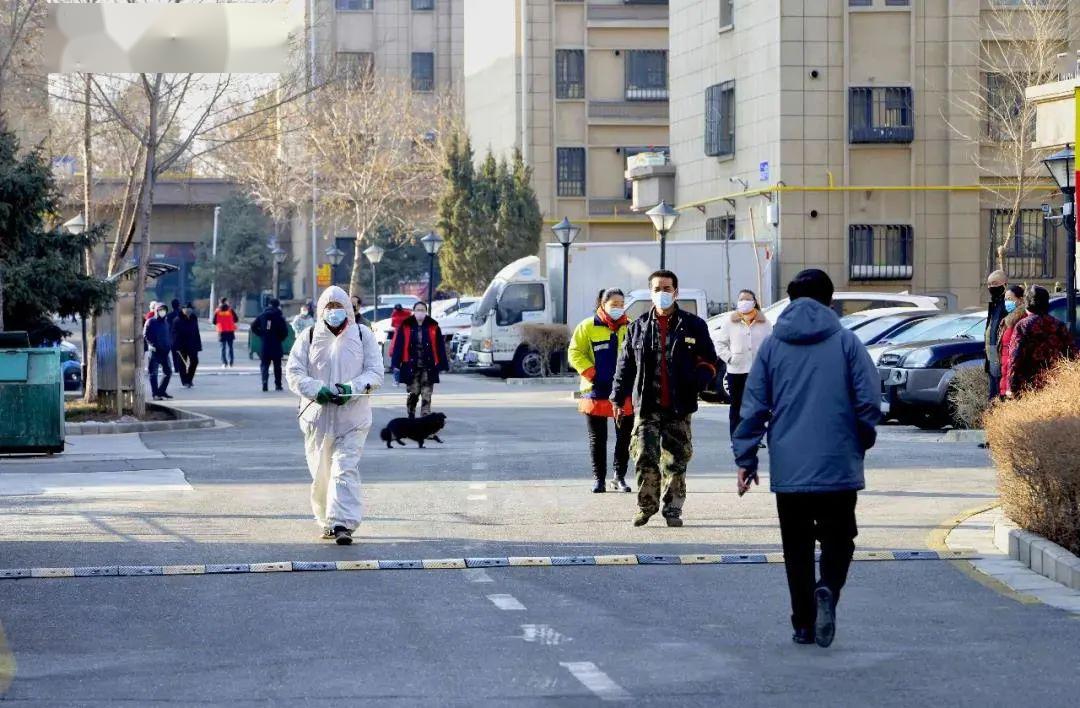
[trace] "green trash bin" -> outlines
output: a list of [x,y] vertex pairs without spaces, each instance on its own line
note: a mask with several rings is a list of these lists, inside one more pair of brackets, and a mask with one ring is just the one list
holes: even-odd
[[0,349],[0,411],[5,412],[0,421],[0,453],[55,453],[64,451],[64,400],[60,350],[52,348],[34,349]]
[[[253,332],[249,332],[249,359],[255,359],[259,357],[261,352],[261,337]],[[284,356],[287,357],[295,341],[295,334],[291,326],[289,326],[287,337],[282,344]]]

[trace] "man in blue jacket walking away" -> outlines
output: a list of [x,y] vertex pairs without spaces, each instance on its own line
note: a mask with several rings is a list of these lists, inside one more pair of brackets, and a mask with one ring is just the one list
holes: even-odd
[[[757,481],[759,443],[768,430],[770,485],[776,500],[792,608],[793,642],[829,647],[835,635],[835,608],[851,562],[857,530],[855,515],[857,491],[864,488],[864,454],[873,446],[880,417],[880,381],[875,367],[863,344],[841,324],[830,306],[834,286],[825,272],[811,268],[798,273],[787,288],[791,303],[777,321],[772,337],[764,343],[747,381],[741,412],[743,418],[733,437],[740,497]],[[820,580],[816,580],[814,564],[815,539],[821,545]]]

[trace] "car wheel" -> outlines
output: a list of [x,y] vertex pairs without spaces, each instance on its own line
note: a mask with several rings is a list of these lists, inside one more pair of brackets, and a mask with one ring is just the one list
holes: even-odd
[[515,374],[521,378],[537,378],[541,376],[543,372],[543,364],[541,354],[533,350],[521,348],[515,357],[513,366]]

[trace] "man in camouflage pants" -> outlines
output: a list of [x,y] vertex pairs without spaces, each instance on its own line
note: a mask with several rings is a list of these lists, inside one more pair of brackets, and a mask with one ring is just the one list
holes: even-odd
[[654,307],[630,325],[616,371],[611,399],[617,411],[621,411],[626,399],[632,395],[636,417],[631,443],[631,452],[635,460],[639,511],[633,522],[636,527],[644,525],[660,510],[668,526],[677,527],[684,525],[681,517],[686,494],[685,473],[692,455],[691,418],[697,407],[698,394],[712,383],[716,375],[716,354],[706,323],[700,318],[677,307],[678,277],[670,271],[660,270],[650,275],[649,282]]

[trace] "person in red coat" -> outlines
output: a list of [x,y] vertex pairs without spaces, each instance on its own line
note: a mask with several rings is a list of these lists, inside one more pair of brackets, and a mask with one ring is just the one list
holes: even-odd
[[1015,326],[1028,315],[1025,304],[1023,286],[1015,285],[1006,288],[1004,306],[1007,314],[1002,324],[998,346],[1002,375],[999,387],[1000,395],[1005,398],[1008,394],[1011,369],[1010,349],[1015,333]]
[[395,334],[391,359],[391,368],[399,370],[399,380],[408,386],[407,409],[409,418],[415,417],[417,402],[421,405],[420,411],[421,417],[431,413],[431,401],[434,385],[439,383],[439,373],[449,370],[444,337],[438,323],[428,315],[426,303],[418,302],[411,313],[402,323]]
[[1050,371],[1060,360],[1073,356],[1073,340],[1065,324],[1049,314],[1049,291],[1037,285],[1030,288],[1026,296],[1028,315],[1016,325],[1009,352],[1010,370],[1008,396],[1016,396],[1043,387]]

